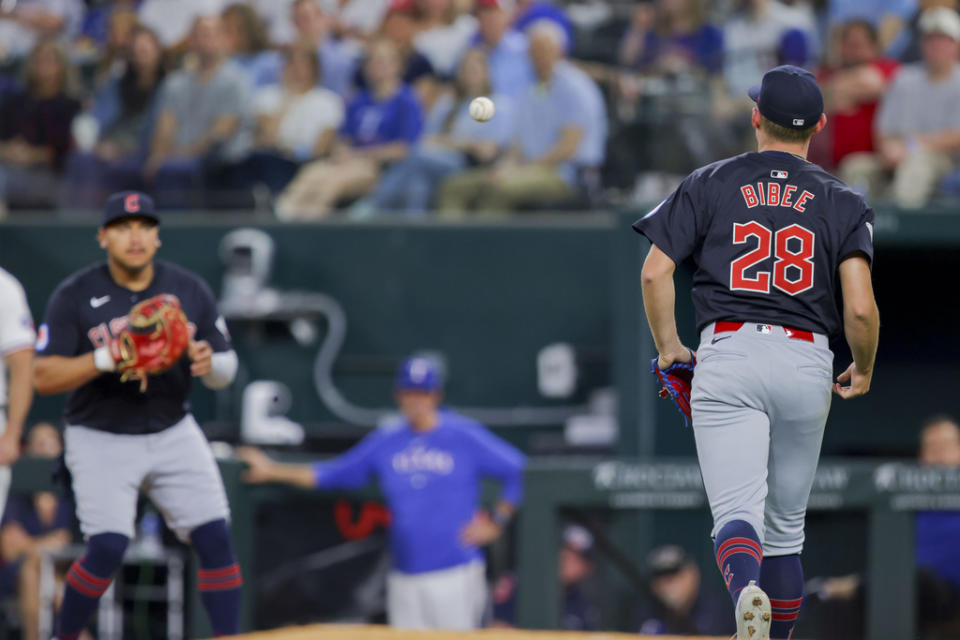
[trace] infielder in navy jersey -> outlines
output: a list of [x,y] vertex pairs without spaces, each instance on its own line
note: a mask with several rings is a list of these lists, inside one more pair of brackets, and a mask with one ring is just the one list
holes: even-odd
[[[429,358],[410,358],[402,364],[395,383],[396,398],[405,417],[372,432],[348,452],[335,459],[310,465],[281,465],[254,449],[241,450],[238,456],[250,465],[246,478],[252,482],[283,482],[305,488],[330,489],[360,489],[375,476],[391,510],[390,545],[393,568],[388,579],[388,618],[391,625],[411,629],[475,629],[481,625],[487,594],[483,556],[479,548],[496,540],[521,499],[525,456],[472,420],[439,406],[442,397],[439,371]],[[494,478],[502,483],[501,497],[491,517],[477,511],[482,478]]]
[[[198,586],[216,635],[238,633],[241,575],[233,553],[228,526],[229,511],[224,487],[208,443],[189,410],[188,396],[194,376],[212,390],[228,386],[235,376],[238,362],[209,286],[196,275],[173,264],[153,259],[159,246],[158,217],[150,197],[136,192],[123,192],[109,197],[97,239],[107,254],[107,263],[93,265],[70,276],[52,294],[37,338],[33,385],[40,394],[70,392],[65,410],[65,461],[71,475],[81,529],[87,541],[86,554],[71,567],[56,631],[61,640],[77,638],[119,566],[134,529],[138,492],[144,489],[172,529],[195,548],[199,559]],[[144,392],[136,381],[121,382],[108,342],[123,330],[131,307],[161,293],[178,297],[192,334],[186,353],[172,368],[151,378]]]
[[[877,346],[879,319],[872,288],[873,211],[853,190],[805,159],[811,136],[825,127],[822,95],[811,73],[788,65],[770,70],[749,94],[758,103],[751,116],[759,150],[708,165],[687,177],[673,194],[633,226],[653,243],[641,272],[645,310],[663,369],[675,362],[689,362],[694,355],[679,340],[674,314],[676,265],[691,257],[696,264],[692,296],[700,338],[691,396],[693,427],[704,484],[714,519],[716,561],[735,603],[739,639],[789,638],[802,603],[803,581],[801,562],[805,515],[833,390],[845,400],[869,391]],[[832,385],[833,358],[828,339],[844,332],[854,360]],[[842,316],[835,303],[838,288],[843,300]]]

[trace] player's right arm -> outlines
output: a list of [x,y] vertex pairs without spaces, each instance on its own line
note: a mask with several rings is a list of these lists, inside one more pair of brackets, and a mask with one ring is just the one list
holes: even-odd
[[377,429],[345,453],[331,460],[307,464],[284,464],[276,462],[257,449],[244,447],[237,451],[237,457],[248,464],[249,468],[245,475],[247,481],[253,483],[263,483],[276,482],[308,489],[361,489],[368,483],[374,471],[377,451],[382,441],[382,433]]
[[838,376],[834,389],[837,394],[846,399],[863,395],[869,391],[872,378],[879,335],[879,314],[873,291],[870,264],[865,256],[856,253],[839,264],[839,272],[843,303],[844,328],[845,336],[853,356],[853,362],[847,370]]
[[103,373],[96,368],[93,351],[75,357],[55,356],[38,357],[34,360],[33,371],[33,387],[39,395],[48,395],[69,392],[91,381]]
[[311,464],[284,464],[276,462],[259,449],[252,447],[244,447],[236,450],[236,457],[247,464],[248,468],[244,473],[244,480],[251,484],[274,483],[286,484],[305,489],[311,489],[315,487],[315,475]]
[[691,353],[682,343],[679,336],[675,316],[675,302],[676,294],[674,280],[676,263],[655,244],[652,244],[641,271],[641,283],[643,303],[648,322],[659,356],[658,366],[665,368],[676,362],[689,362]]
[[98,369],[95,352],[91,351],[77,355],[85,338],[79,325],[78,306],[74,300],[69,287],[60,287],[52,294],[46,310],[43,323],[39,329],[32,372],[32,382],[37,394],[48,395],[72,391],[99,376],[107,367],[107,358],[113,365],[109,353],[100,356]]

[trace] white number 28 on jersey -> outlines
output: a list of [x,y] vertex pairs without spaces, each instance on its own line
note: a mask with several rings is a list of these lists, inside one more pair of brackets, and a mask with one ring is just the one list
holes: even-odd
[[[814,252],[815,234],[801,225],[794,224],[774,232],[756,221],[745,223],[735,223],[733,227],[733,243],[737,245],[747,243],[756,238],[757,247],[733,261],[730,268],[730,290],[770,293],[771,285],[789,295],[796,295],[813,287],[814,281]],[[748,270],[771,257],[775,258],[773,272],[757,270],[751,278],[747,274]]]

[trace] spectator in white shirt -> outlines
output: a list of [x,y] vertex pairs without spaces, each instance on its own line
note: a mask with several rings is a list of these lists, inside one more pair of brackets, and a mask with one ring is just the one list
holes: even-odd
[[286,54],[282,85],[264,87],[257,92],[254,99],[254,110],[256,118],[255,151],[246,164],[250,181],[263,183],[274,193],[279,193],[292,179],[303,162],[326,156],[344,117],[344,105],[342,99],[330,90],[316,86],[320,71],[317,58],[309,44],[290,47]]
[[143,0],[138,11],[141,23],[150,28],[159,36],[165,48],[175,47],[181,49],[186,49],[193,26],[199,16],[218,15],[226,5],[226,0]]
[[83,16],[84,8],[82,0],[19,0],[19,2],[0,2],[0,60],[7,58],[24,58],[41,39],[56,39],[68,41],[78,33]]
[[317,0],[294,0],[290,6],[291,20],[295,28],[297,41],[309,42],[314,48],[318,57],[321,71],[320,82],[323,86],[346,98],[351,91],[355,71],[363,51],[362,45],[355,41],[336,38],[333,32],[334,19],[323,12]]
[[429,60],[437,74],[447,77],[453,74],[460,59],[468,48],[477,28],[477,19],[469,14],[457,14],[453,0],[418,0],[417,5],[420,15],[419,26],[420,30],[414,39],[414,47]]

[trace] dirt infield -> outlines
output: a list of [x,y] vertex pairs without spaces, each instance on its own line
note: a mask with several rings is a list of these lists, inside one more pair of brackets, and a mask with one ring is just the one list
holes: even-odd
[[[264,632],[260,632],[237,636],[241,640],[468,640],[574,640],[578,639],[589,640],[654,640],[654,636],[640,636],[632,634],[614,633],[594,633],[487,629],[473,632],[413,631],[397,630],[382,626],[336,625],[310,625],[312,626],[290,627]],[[673,636],[656,636],[655,640],[681,640]],[[682,640],[721,640],[712,638],[696,638],[686,637]]]

